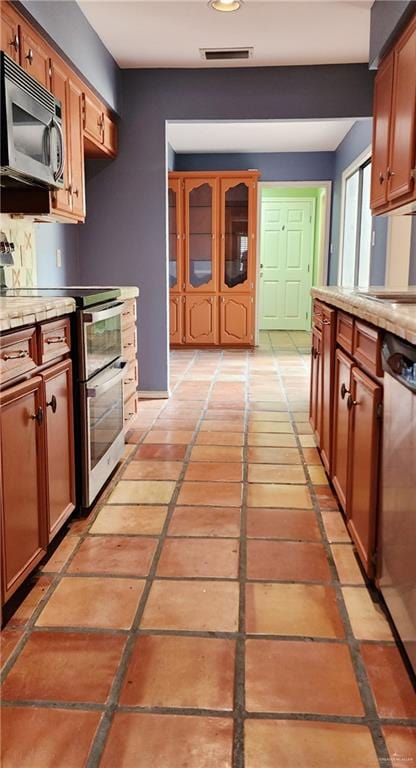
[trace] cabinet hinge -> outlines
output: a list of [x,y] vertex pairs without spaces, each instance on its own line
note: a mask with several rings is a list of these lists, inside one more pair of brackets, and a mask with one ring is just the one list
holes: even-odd
[[416,167],[412,169],[411,168],[410,177],[410,178],[416,181]]
[[383,403],[380,402],[377,406],[376,411],[376,418],[378,419],[382,419],[383,415]]
[[182,342],[185,343],[186,339],[184,335],[182,338]]
[[307,268],[308,274],[310,271],[310,264],[308,264]]
[[305,314],[306,318],[307,320],[309,315],[308,311],[306,311],[306,312],[306,316]]

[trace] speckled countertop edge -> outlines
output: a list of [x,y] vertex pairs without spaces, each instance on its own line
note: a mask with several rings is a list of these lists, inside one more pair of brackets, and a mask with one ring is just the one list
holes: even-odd
[[378,327],[388,331],[416,345],[416,299],[414,304],[399,304],[392,302],[384,302],[378,301],[358,295],[357,291],[333,287],[316,287],[311,290],[312,296],[347,312]]
[[74,312],[76,307],[74,299],[53,297],[49,298],[28,298],[2,297],[0,300],[0,332],[4,331],[17,329],[21,327],[56,318]]

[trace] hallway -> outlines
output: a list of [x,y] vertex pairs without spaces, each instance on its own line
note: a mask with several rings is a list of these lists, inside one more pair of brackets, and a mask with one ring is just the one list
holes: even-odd
[[416,766],[416,698],[386,618],[367,590],[342,518],[320,462],[308,420],[310,333],[262,332],[260,346],[251,351],[174,351],[171,356],[172,397],[167,401],[143,401],[126,449],[126,462],[87,519],[75,519],[62,542],[34,580],[33,587],[3,631],[3,768],[243,768],[364,768]]

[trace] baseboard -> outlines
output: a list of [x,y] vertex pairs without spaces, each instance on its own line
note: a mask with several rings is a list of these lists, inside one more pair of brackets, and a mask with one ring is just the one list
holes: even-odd
[[139,399],[168,399],[171,394],[167,391],[140,391],[139,389],[138,394]]

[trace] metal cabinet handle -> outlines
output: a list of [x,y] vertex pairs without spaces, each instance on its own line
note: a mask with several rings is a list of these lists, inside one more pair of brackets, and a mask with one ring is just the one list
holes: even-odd
[[134,344],[133,342],[129,342],[125,344],[124,343],[123,348],[131,347],[135,345]]
[[379,175],[379,183],[382,184],[384,183],[385,179],[384,175],[380,172]]
[[330,325],[330,320],[326,319],[327,318],[322,318],[322,323],[326,325]]
[[134,382],[136,380],[133,378],[126,378],[125,380],[124,378],[124,383],[127,384]]
[[392,171],[389,167],[387,170],[387,178],[389,179],[396,175],[394,171]]
[[347,406],[348,410],[350,410],[355,406],[359,405],[359,401],[353,399],[350,393],[347,400]]
[[34,58],[33,53],[33,51],[30,47],[25,57],[31,66]]
[[346,395],[346,394],[350,394],[350,391],[347,389],[345,384],[343,382],[340,389],[340,394],[342,399],[344,399]]
[[38,407],[35,414],[31,414],[30,417],[32,420],[36,420],[39,426],[42,424],[43,420],[43,409],[40,407]]
[[28,357],[29,355],[28,351],[24,350],[16,350],[15,352],[7,353],[2,356],[4,361],[23,358]]
[[15,52],[18,52],[19,48],[19,38],[17,33],[16,33],[13,38],[10,42],[10,45],[13,49],[14,47]]
[[64,343],[67,341],[66,340],[65,336],[55,336],[53,337],[49,337],[45,339],[45,342],[48,344]]
[[55,413],[57,409],[57,400],[55,395],[52,395],[51,399],[50,401],[46,403],[47,407],[51,407],[53,413]]

